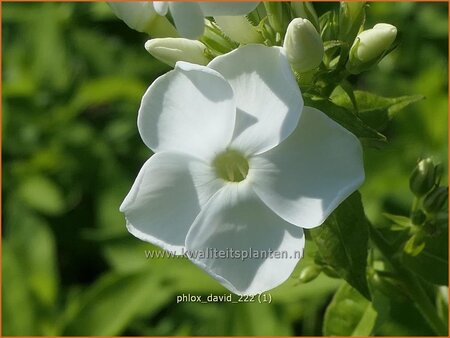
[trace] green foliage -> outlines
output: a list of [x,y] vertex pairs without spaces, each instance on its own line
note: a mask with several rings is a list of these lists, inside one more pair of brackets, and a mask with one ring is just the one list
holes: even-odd
[[434,284],[441,285],[448,285],[448,232],[443,232],[437,237],[427,237],[423,243],[424,247],[422,251],[417,256],[413,257],[405,253],[402,258],[405,265],[420,277]]
[[362,121],[358,116],[347,109],[335,104],[331,101],[326,99],[312,97],[314,98],[305,99],[305,104],[312,106],[326,113],[331,118],[353,133],[353,134],[359,138],[364,145],[376,147],[383,145],[386,141],[386,137]]
[[371,303],[357,291],[347,284],[343,284],[335,294],[332,301],[328,307],[324,319],[324,323],[323,334],[327,336],[370,336],[375,325],[377,313]]
[[[447,210],[444,206],[423,210],[425,218],[410,211],[412,197],[407,180],[418,158],[430,156],[443,164],[440,185],[447,186],[447,48],[448,40],[447,3],[370,3],[360,12],[338,3],[314,3],[326,49],[326,56],[313,85],[301,86],[307,103],[322,110],[361,139],[365,146],[366,181],[361,189],[364,211],[358,194],[354,194],[338,208],[323,226],[307,234],[306,252],[290,279],[270,292],[272,304],[246,303],[176,303],[176,297],[182,293],[204,296],[228,293],[222,286],[186,259],[146,259],[144,250],[160,250],[155,247],[137,240],[126,231],[123,216],[118,209],[140,167],[151,154],[141,141],[135,124],[140,100],[147,86],[169,69],[151,57],[142,46],[148,37],[131,30],[116,18],[105,3],[2,3],[2,16],[3,197],[2,262],[2,334],[6,336],[27,335],[309,335],[434,335],[440,326],[415,305],[414,296],[421,295],[420,302],[436,310],[441,321],[446,322],[448,309],[442,289],[448,282]],[[364,20],[367,28],[380,21],[395,24],[402,36],[402,43],[373,70],[356,77],[340,73],[347,59],[349,44]],[[271,6],[273,30],[262,3],[251,16],[252,22],[259,24],[268,44],[280,45],[285,27],[284,19],[294,17],[287,2]],[[238,47],[212,25],[204,38],[214,47],[211,57]],[[413,257],[403,250],[405,243],[419,231],[424,233],[422,251]],[[374,244],[374,238],[364,212],[379,230],[384,241]],[[345,16],[354,18],[354,25],[345,26]],[[414,290],[405,281],[418,280]],[[384,243],[397,249],[392,251],[383,250]]]
[[333,102],[357,114],[358,117],[365,123],[372,128],[379,131],[383,131],[395,115],[410,105],[425,98],[420,95],[404,96],[393,98],[382,97],[369,92],[359,91],[354,91],[354,103],[347,94],[336,95],[332,98]]
[[325,222],[322,226],[310,231],[309,232],[314,241],[317,246],[317,255],[320,262],[332,268],[339,276],[345,280],[367,298],[370,299],[370,295],[366,277],[367,258],[368,246],[368,224],[362,206],[359,193],[357,191],[344,201],[332,214]]
[[88,291],[80,296],[79,305],[79,309],[68,322],[63,332],[64,335],[77,336],[75,335],[87,336],[91,335],[95,336],[118,335],[125,329],[131,319],[143,313],[149,316],[153,314],[161,308],[169,300],[172,293],[161,289],[160,282],[155,274],[138,272],[133,274],[120,274],[118,275],[114,273],[104,276],[91,286]]

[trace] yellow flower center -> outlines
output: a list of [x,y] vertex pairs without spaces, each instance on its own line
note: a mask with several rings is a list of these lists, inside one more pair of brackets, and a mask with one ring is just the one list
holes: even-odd
[[234,182],[239,182],[245,179],[247,176],[249,168],[248,160],[239,152],[235,150],[230,149],[220,154],[214,159],[213,163],[217,176],[227,181]]

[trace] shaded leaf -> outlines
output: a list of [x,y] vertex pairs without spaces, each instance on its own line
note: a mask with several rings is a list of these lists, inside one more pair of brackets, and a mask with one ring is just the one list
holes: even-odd
[[402,257],[402,261],[404,265],[415,273],[420,277],[434,284],[441,285],[447,285],[448,281],[448,232],[444,231],[438,237],[426,237],[424,242],[425,246],[423,250],[416,256],[412,256],[404,253]]
[[335,121],[351,132],[361,140],[367,146],[379,147],[386,143],[386,137],[365,123],[350,110],[340,106],[326,99],[315,97],[313,98],[309,97],[305,97],[305,105],[315,107],[323,112]]
[[322,262],[334,269],[339,276],[345,280],[367,298],[370,299],[369,291],[366,278],[366,273],[368,246],[368,223],[364,213],[359,192],[355,192],[340,205],[329,217],[321,227],[308,231],[317,246],[317,252]]

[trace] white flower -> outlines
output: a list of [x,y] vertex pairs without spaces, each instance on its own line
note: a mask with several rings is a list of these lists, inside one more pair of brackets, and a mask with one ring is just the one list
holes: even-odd
[[[109,3],[118,17],[124,21],[132,28],[142,32],[152,33],[148,28],[153,21],[156,13],[164,17],[170,10],[172,16],[176,27],[181,36],[190,39],[195,39],[201,36],[204,30],[204,16],[227,16],[244,15],[257,8],[258,2],[185,2],[156,1],[154,2],[128,2],[124,3],[112,2]],[[157,37],[165,37],[161,35]]]
[[138,118],[138,128],[144,143],[155,153],[144,165],[120,209],[126,216],[128,230],[137,237],[180,255],[185,249],[204,253],[210,249],[239,252],[251,250],[277,251],[278,255],[248,259],[197,256],[189,258],[236,294],[256,294],[277,286],[288,278],[300,258],[296,253],[302,252],[304,244],[303,228],[312,228],[321,224],[337,205],[353,192],[364,180],[361,145],[355,136],[316,109],[304,106],[301,94],[282,48],[257,45],[247,45],[215,59],[206,66],[177,62],[175,69],[155,80],[143,97]]

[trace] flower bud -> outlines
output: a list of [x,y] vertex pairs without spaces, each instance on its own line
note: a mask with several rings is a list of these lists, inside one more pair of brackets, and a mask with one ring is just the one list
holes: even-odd
[[206,46],[199,41],[180,38],[159,38],[148,40],[145,44],[145,49],[154,57],[162,62],[174,67],[177,61],[184,61],[202,65],[206,65],[209,61],[205,54]]
[[298,278],[301,283],[307,283],[317,278],[321,271],[320,267],[316,265],[309,265],[302,269]]
[[409,239],[405,244],[403,249],[405,253],[406,253],[412,256],[416,256],[420,254],[424,249],[426,244],[425,243],[424,235],[425,234],[420,231],[419,231],[411,237]]
[[251,24],[245,16],[217,16],[213,18],[221,29],[227,36],[233,40],[242,44],[256,43],[260,43],[263,41],[262,37],[258,32],[255,27]]
[[423,202],[423,207],[426,212],[431,213],[435,213],[439,211],[444,207],[447,202],[448,198],[448,187],[436,187],[436,188],[431,191],[431,192],[427,194]]
[[422,160],[417,164],[412,173],[410,177],[410,189],[415,195],[419,197],[423,196],[433,188],[435,181],[435,167],[433,161],[428,158]]
[[152,2],[108,2],[109,5],[117,17],[126,23],[131,28],[137,31],[149,34],[153,37],[176,37],[178,35],[175,29],[165,17],[160,17],[155,10]]
[[297,18],[292,20],[288,27],[283,46],[289,61],[294,70],[300,73],[303,73],[318,67],[322,61],[324,53],[324,47],[320,35],[309,20],[301,18]]
[[356,74],[370,67],[378,62],[385,54],[395,40],[397,33],[396,27],[389,24],[381,23],[376,25],[371,29],[366,30],[360,33],[356,38],[350,50],[349,56],[349,60],[347,64],[347,68],[351,73]]

